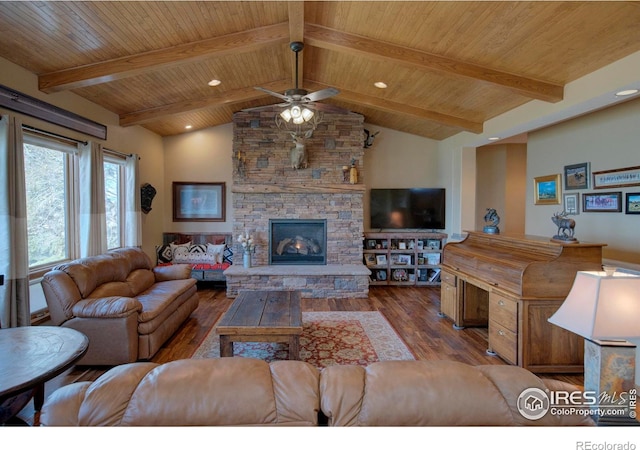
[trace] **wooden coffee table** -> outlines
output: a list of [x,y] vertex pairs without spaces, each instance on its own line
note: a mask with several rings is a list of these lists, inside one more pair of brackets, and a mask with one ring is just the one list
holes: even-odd
[[217,325],[216,332],[220,337],[220,357],[228,357],[233,356],[233,342],[284,342],[289,344],[289,359],[295,360],[299,359],[299,337],[303,330],[300,300],[300,291],[241,291]]

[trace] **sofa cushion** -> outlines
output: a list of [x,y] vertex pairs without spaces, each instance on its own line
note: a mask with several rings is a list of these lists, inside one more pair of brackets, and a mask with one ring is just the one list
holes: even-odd
[[[537,421],[528,420],[517,411],[517,399],[524,390],[534,387],[545,391],[546,386],[540,378],[525,369],[514,366],[472,366],[457,362],[443,361],[387,361],[374,363],[366,367],[356,366],[331,366],[324,369],[321,374],[322,409],[329,419],[331,425],[340,426],[479,426],[536,425],[541,426],[574,425],[594,425],[588,415],[577,413],[573,415],[559,417],[549,414]],[[565,390],[573,388],[565,383]]]
[[160,365],[152,363],[125,364],[112,368],[89,385],[85,383],[70,384],[55,391],[48,397],[42,410],[41,423],[45,426],[204,426],[293,425],[311,426],[318,424],[319,398],[319,371],[314,367],[302,361],[280,361],[268,363],[255,358],[230,358],[174,361]]
[[101,298],[81,300],[74,305],[72,310],[74,317],[87,318],[118,318],[125,317],[133,313],[138,313],[142,310],[142,306],[136,298],[113,296]]
[[125,263],[125,258],[119,255],[107,254],[84,258],[56,266],[53,270],[61,270],[69,275],[77,286],[83,298],[87,298],[97,286],[114,281],[125,281],[129,271],[129,265]]
[[158,282],[142,293],[137,296],[138,301],[142,304],[142,310],[138,317],[140,334],[146,334],[153,331],[153,329],[148,330],[144,328],[143,324],[151,321],[162,314],[169,314],[174,310],[178,308],[182,302],[176,300],[193,289],[196,282],[193,278],[181,280],[173,280]]

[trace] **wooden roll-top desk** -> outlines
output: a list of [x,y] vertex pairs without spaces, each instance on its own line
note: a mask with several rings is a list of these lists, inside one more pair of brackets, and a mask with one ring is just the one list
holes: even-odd
[[549,323],[547,319],[559,308],[571,289],[577,271],[602,271],[602,247],[607,244],[588,243],[566,244],[553,242],[548,238],[524,235],[487,234],[482,232],[468,232],[467,237],[459,242],[450,242],[444,246],[442,255],[441,316],[446,316],[453,320],[455,328],[476,326],[488,328],[488,352],[499,356],[508,362],[538,373],[574,373],[583,371],[584,338]]

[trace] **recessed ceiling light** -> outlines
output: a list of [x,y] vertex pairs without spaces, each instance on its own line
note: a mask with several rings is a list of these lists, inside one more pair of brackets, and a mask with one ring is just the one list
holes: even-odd
[[639,92],[639,90],[637,89],[627,89],[629,90],[624,90],[620,91],[615,94],[617,96],[627,96],[635,94]]
[[497,141],[501,139],[498,137],[489,137],[488,140],[491,141]]
[[212,80],[208,82],[208,85],[213,87],[221,84],[221,81],[216,79],[212,79]]
[[192,127],[192,125],[187,125],[186,124],[185,129],[191,129]]
[[381,89],[384,89],[388,87],[387,84],[381,81],[379,81],[374,83],[374,86]]

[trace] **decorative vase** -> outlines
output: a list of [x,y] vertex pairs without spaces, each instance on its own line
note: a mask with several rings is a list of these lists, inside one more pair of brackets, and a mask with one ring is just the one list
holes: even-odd
[[244,268],[250,268],[251,266],[251,256],[250,252],[244,252],[243,255],[243,264]]

